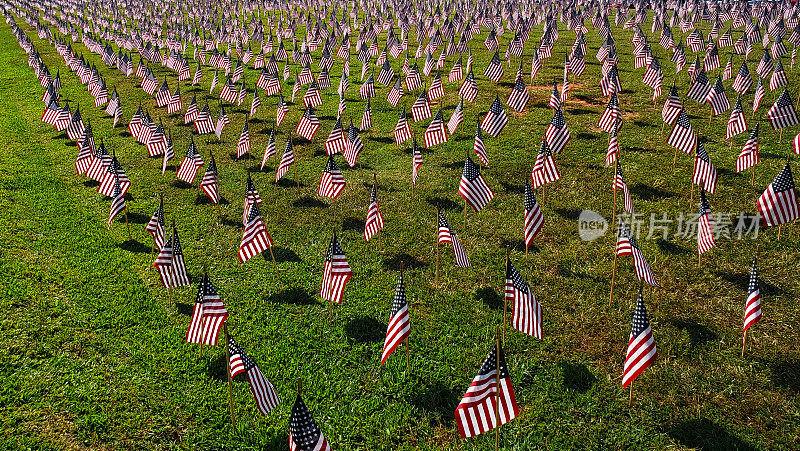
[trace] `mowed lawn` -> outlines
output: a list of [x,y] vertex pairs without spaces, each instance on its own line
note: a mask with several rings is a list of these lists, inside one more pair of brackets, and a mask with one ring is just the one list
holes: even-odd
[[[508,328],[504,348],[521,414],[501,429],[499,442],[504,449],[567,448],[800,448],[800,357],[798,353],[798,224],[761,231],[757,240],[724,239],[698,263],[694,238],[675,238],[674,223],[667,239],[639,239],[661,288],[644,291],[659,356],[657,362],[634,382],[633,406],[620,382],[637,287],[630,258],[620,258],[613,301],[609,297],[615,239],[612,232],[590,243],[579,239],[577,218],[587,208],[610,218],[612,169],[603,167],[608,136],[596,127],[607,99],[600,93],[597,31],[588,33],[587,70],[573,85],[565,114],[573,139],[556,159],[562,179],[537,192],[545,219],[544,229],[526,257],[522,242],[523,190],[552,111],[546,107],[553,81],[562,79],[562,60],[575,35],[561,27],[561,39],[529,90],[532,100],[522,114],[509,112],[509,124],[497,139],[485,137],[491,165],[483,174],[497,195],[484,211],[464,218],[458,187],[464,156],[471,152],[475,124],[497,95],[506,100],[518,61],[513,60],[500,85],[481,77],[491,55],[481,46],[486,32],[471,42],[480,93],[474,104],[465,103],[465,120],[448,143],[426,151],[419,184],[411,195],[411,147],[397,148],[390,137],[399,113],[385,101],[388,88],[380,87],[372,103],[374,128],[362,134],[365,145],[360,167],[351,169],[339,158],[348,187],[335,201],[315,196],[325,159],[323,142],[335,122],[340,59],[331,71],[333,88],[323,94],[322,125],[313,143],[296,139],[300,193],[293,169],[280,184],[274,184],[275,157],[260,171],[260,162],[275,115],[275,99],[260,95],[264,106],[249,123],[255,159],[235,160],[235,147],[252,95],[239,107],[225,107],[232,120],[219,144],[212,134],[194,138],[204,159],[216,156],[224,201],[219,214],[195,185],[176,182],[174,170],[186,150],[193,129],[182,124],[182,114],[168,116],[137,84],[104,64],[81,44],[73,44],[121,94],[125,125],[140,103],[172,131],[177,157],[162,177],[161,162],[93,105],[93,98],[50,45],[19,20],[53,74],[60,68],[64,97],[91,121],[96,139],[117,155],[133,184],[127,202],[132,241],[121,218],[106,230],[110,202],[73,169],[78,148],[40,119],[42,90],[7,24],[0,25],[0,140],[0,294],[3,316],[0,335],[0,428],[5,449],[133,449],[287,449],[289,411],[301,378],[304,399],[334,449],[492,449],[495,434],[460,440],[454,421],[455,408],[489,350],[502,317],[506,249],[544,308],[544,340],[537,340]],[[633,70],[631,31],[615,29],[623,90],[619,98],[626,122],[619,134],[622,166],[647,232],[651,215],[696,214],[699,193],[690,204],[691,157],[678,154],[676,166],[659,116],[664,97],[651,103],[651,89],[640,82],[645,69]],[[167,222],[175,221],[195,285],[206,267],[229,311],[229,329],[279,391],[284,403],[266,417],[258,413],[245,380],[234,382],[235,425],[231,425],[224,347],[202,348],[184,343],[197,285],[166,292],[153,268],[152,240],[143,229],[163,192]],[[735,174],[734,163],[748,133],[724,142],[729,111],[709,121],[709,106],[683,100],[719,174],[718,190],[707,198],[715,212],[755,214],[755,200],[786,162],[797,127],[786,130],[783,140],[762,121],[761,157],[752,186],[749,173]],[[240,265],[235,254],[242,235],[242,205],[248,169],[264,202],[262,213],[276,243],[277,273],[268,255]],[[411,309],[411,372],[407,371],[403,347],[382,368],[379,361],[397,273],[404,262]],[[336,230],[354,273],[342,304],[331,309],[318,296],[326,246]],[[764,319],[750,331],[747,354],[741,358],[741,327],[750,261],[758,248]],[[442,208],[472,260],[472,268],[456,269],[450,247],[442,247],[439,286],[435,285],[436,207]],[[362,239],[373,174],[377,179],[386,227],[379,242]],[[196,94],[201,108],[207,98],[216,119],[218,89],[208,96],[213,70],[206,65],[200,88],[181,83],[184,106]],[[344,124],[359,124],[365,101],[359,100],[356,58]],[[278,156],[303,111],[296,103],[277,135]],[[457,84],[444,82],[447,95],[438,105],[448,119],[458,101]],[[665,94],[673,81],[674,64],[648,33],[665,72]],[[157,76],[175,90],[176,73],[154,66]],[[536,26],[522,66],[529,75],[531,47],[542,31]],[[676,81],[682,96],[690,85],[684,72]],[[251,90],[259,73],[249,68],[244,75]],[[420,142],[428,120],[411,125]],[[789,71],[792,95],[797,95],[797,72]],[[779,92],[767,96],[757,117],[773,103]],[[743,98],[746,111],[752,104],[752,91]],[[759,49],[748,60],[753,74]],[[743,57],[734,56],[734,74]],[[402,100],[410,108],[414,94]],[[503,50],[511,35],[500,38]]]

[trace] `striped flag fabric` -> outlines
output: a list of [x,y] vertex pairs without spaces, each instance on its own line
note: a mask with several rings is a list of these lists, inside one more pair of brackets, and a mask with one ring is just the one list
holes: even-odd
[[524,191],[524,208],[525,212],[524,217],[524,239],[526,248],[532,245],[533,241],[540,231],[543,225],[543,216],[540,208],[530,184],[526,179]]
[[285,103],[282,95],[280,93],[277,101],[276,112],[276,127],[280,126],[287,115],[289,111],[288,107]]
[[359,134],[359,130],[352,125],[352,120],[347,130],[347,137],[345,149],[343,155],[351,168],[354,167],[360,154],[364,146]]
[[682,110],[682,105],[678,93],[677,88],[674,84],[670,90],[670,92],[662,108],[662,119],[666,124],[673,125]]
[[343,250],[335,233],[334,233],[326,254],[324,265],[323,276],[320,293],[319,294],[321,298],[338,304],[343,302],[344,291],[347,283],[352,276],[352,272]]
[[711,210],[706,197],[706,191],[701,188],[700,205],[698,220],[698,233],[697,237],[698,249],[698,253],[701,255],[711,249],[716,245],[713,232],[714,226],[711,216]]
[[485,115],[481,123],[482,130],[492,137],[497,137],[507,124],[508,122],[508,118],[506,113],[503,108],[499,97],[496,97],[489,109],[489,110]]
[[344,130],[341,124],[341,120],[338,118],[325,143],[326,154],[331,155],[344,152],[347,140]]
[[621,189],[623,193],[624,204],[624,208],[627,213],[633,214],[634,212],[633,206],[629,190],[623,174],[619,160],[617,160],[616,163],[615,174],[614,179],[612,185],[612,190],[615,191]]
[[412,148],[412,184],[416,185],[418,180],[419,172],[423,164],[421,152],[417,145],[416,139],[414,138]]
[[465,161],[461,181],[459,187],[459,195],[477,212],[482,210],[494,196],[493,192],[486,183],[483,177],[480,173],[480,170],[468,156]]
[[752,85],[752,78],[748,69],[746,61],[743,61],[737,74],[734,80],[732,87],[739,95],[743,95],[748,92],[748,91]]
[[447,134],[441,108],[436,114],[424,133],[424,139],[425,147],[429,149],[436,145],[446,143],[447,141]]
[[245,374],[253,395],[256,402],[256,406],[261,414],[266,415],[271,411],[281,402],[278,394],[274,387],[259,369],[255,362],[229,334],[227,340],[228,353],[229,357],[228,362],[228,367],[231,379],[243,373]]
[[763,85],[763,80],[760,76],[756,88],[754,95],[752,112],[756,112],[758,110],[761,101],[766,95],[764,86]]
[[711,162],[708,154],[704,147],[703,142],[699,141],[696,150],[696,154],[692,182],[700,186],[706,191],[713,194],[715,190],[717,181],[717,170]]
[[511,379],[500,343],[498,341],[492,348],[485,359],[478,373],[458,405],[455,412],[456,425],[462,438],[475,436],[491,430],[514,419],[519,413],[519,407],[516,400]]
[[565,121],[562,109],[558,108],[555,112],[551,121],[548,125],[545,131],[545,139],[553,153],[558,154],[566,147],[571,138],[570,130]]
[[622,221],[621,222],[617,239],[617,246],[616,248],[617,256],[631,255],[633,259],[635,273],[637,280],[642,281],[653,286],[660,286],[657,282],[635,238],[632,234],[628,226]]
[[396,108],[400,100],[403,96],[404,92],[401,81],[402,76],[397,78],[387,97],[387,101],[394,107]]
[[741,172],[749,168],[754,166],[760,162],[759,147],[759,123],[757,123],[755,127],[751,132],[749,137],[736,161],[736,172]]
[[706,103],[710,103],[712,110],[712,115],[715,116],[720,114],[726,111],[730,108],[730,104],[725,93],[721,78],[718,77],[712,88],[709,91],[705,99]]
[[552,152],[546,140],[542,140],[540,148],[531,174],[532,186],[535,189],[546,184],[560,179],[560,175],[555,163]]
[[530,290],[528,283],[526,283],[517,269],[513,264],[510,259],[507,259],[506,275],[505,280],[505,301],[513,306],[512,328],[542,340],[542,307]]
[[609,138],[608,145],[605,160],[605,166],[607,167],[612,164],[616,162],[619,156],[619,144],[617,134],[617,130],[616,128],[609,134]]
[[453,248],[456,265],[459,267],[470,267],[470,262],[462,246],[456,235],[449,226],[443,213],[440,210],[437,215],[438,217],[438,231],[437,246],[441,244],[451,243]]
[[478,92],[478,88],[475,80],[473,72],[469,70],[458,92],[460,96],[469,102],[474,102]]
[[769,89],[772,91],[785,86],[788,84],[788,80],[782,64],[780,60],[778,60],[772,72],[769,84]]
[[237,158],[240,158],[246,154],[250,150],[251,144],[249,130],[247,120],[245,120],[237,145]]
[[704,103],[705,102],[709,92],[711,90],[711,86],[705,71],[701,69],[697,74],[692,85],[687,93],[687,97],[688,97],[700,103]]
[[272,239],[265,225],[257,203],[250,203],[248,214],[243,234],[238,251],[239,262],[244,263],[253,257],[272,247],[273,243]]
[[450,135],[453,135],[459,125],[463,122],[464,118],[463,109],[463,98],[461,98],[449,120],[447,124],[447,128]]
[[773,226],[787,223],[797,219],[800,215],[800,207],[791,169],[788,162],[773,181],[762,194],[757,201],[756,204],[764,225],[769,226]]
[[320,123],[312,106],[305,109],[305,111],[298,124],[295,131],[298,135],[303,137],[310,141],[312,141],[315,134],[320,127]]
[[609,133],[615,130],[617,130],[622,119],[617,93],[615,92],[611,94],[611,95],[606,108],[600,118],[597,127]]
[[517,76],[506,103],[509,107],[516,111],[521,112],[527,104],[530,98],[530,96],[525,85],[522,74]]
[[549,101],[549,107],[553,109],[557,109],[561,107],[561,99],[560,94],[557,88],[557,85],[554,81]]
[[263,170],[267,160],[276,154],[275,129],[276,128],[272,127],[267,145],[265,148],[264,156],[263,156],[261,165],[260,170]]
[[318,188],[318,195],[322,197],[328,197],[334,199],[338,198],[338,197],[346,186],[345,180],[341,172],[332,155],[329,155],[329,158],[323,171]]
[[293,150],[291,136],[287,137],[287,142],[278,168],[276,171],[275,180],[276,184],[288,171],[291,165],[295,163],[295,158]]
[[412,106],[411,111],[412,115],[412,119],[415,123],[428,118],[432,116],[429,100],[428,102],[427,92],[423,89]]
[[628,386],[632,382],[646,369],[655,361],[658,355],[642,294],[640,289],[637,299],[637,304],[633,317],[630,336],[624,365],[622,383],[623,388]]
[[199,111],[196,100],[196,95],[194,95],[184,115],[184,124],[189,124],[194,122],[198,118]]
[[776,130],[795,125],[799,123],[797,114],[793,104],[792,99],[788,92],[788,89],[785,89],[773,106],[770,109],[767,113],[767,117],[773,129]]
[[152,235],[154,243],[154,249],[161,249],[164,243],[166,230],[166,226],[164,214],[163,198],[159,201],[159,205],[146,226],[145,230]]
[[393,134],[396,144],[399,147],[403,143],[412,138],[412,134],[410,126],[408,122],[405,109],[400,113],[396,126],[393,131]]
[[221,199],[219,191],[219,183],[215,160],[212,154],[211,159],[207,167],[200,186],[204,193],[206,194],[213,204],[218,204]]
[[189,279],[178,234],[173,225],[173,233],[161,249],[154,263],[154,267],[158,270],[162,284],[167,288],[190,285]]
[[122,212],[126,209],[126,205],[124,197],[125,196],[120,187],[120,183],[118,175],[115,174],[114,186],[113,188],[112,199],[107,226],[110,230],[111,225],[116,217]]
[[667,143],[671,146],[676,148],[690,155],[697,145],[697,137],[692,127],[685,109],[681,109],[676,121],[668,138]]
[[502,63],[499,56],[499,52],[496,50],[489,63],[483,75],[492,80],[492,81],[496,83],[503,77],[504,71]]
[[402,342],[410,336],[410,321],[405,286],[402,271],[398,277],[394,293],[392,305],[383,350],[381,357],[381,364],[383,364]]
[[195,177],[197,172],[204,164],[204,162],[196,147],[195,143],[192,137],[185,156],[180,165],[177,172],[177,178],[189,184],[193,183]]
[[483,164],[489,167],[488,154],[483,140],[483,136],[481,128],[481,124],[479,120],[476,126],[476,130],[474,140],[473,150]]
[[754,257],[751,266],[748,287],[748,293],[745,305],[743,331],[746,332],[751,326],[760,321],[762,316],[761,305],[761,298],[756,257]]
[[290,414],[289,423],[289,445],[290,451],[331,451],[332,448],[318,426],[309,410],[298,393]]
[[746,119],[741,102],[741,98],[737,98],[736,102],[729,118],[726,129],[726,139],[730,139],[735,136],[747,130],[747,124]]
[[384,220],[381,212],[380,205],[377,199],[377,184],[373,183],[365,222],[364,237],[367,242],[384,227]]
[[186,342],[215,346],[217,345],[218,338],[220,329],[228,317],[228,313],[220,297],[216,288],[210,280],[207,274],[204,274],[198,289],[191,320],[187,331]]

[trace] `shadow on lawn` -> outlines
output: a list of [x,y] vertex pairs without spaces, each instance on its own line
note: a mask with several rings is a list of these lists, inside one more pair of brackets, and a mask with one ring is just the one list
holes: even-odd
[[682,422],[667,431],[668,435],[682,445],[689,448],[697,448],[707,450],[755,450],[753,446],[728,432],[727,430],[708,419],[704,418],[700,418]]
[[430,205],[441,210],[459,210],[463,208],[461,205],[449,199],[438,197],[428,197],[424,200]]
[[585,393],[598,381],[594,375],[584,364],[567,362],[559,363],[563,373],[563,383],[564,387],[570,390],[581,393]]
[[345,332],[348,338],[354,342],[361,343],[378,343],[383,341],[385,337],[385,331],[388,325],[368,316],[364,315],[349,319],[347,323],[344,327]]
[[206,373],[209,377],[218,382],[227,382],[228,378],[227,369],[227,358],[225,352],[221,353],[217,353],[217,355],[213,357],[209,357],[205,358],[206,362]]
[[475,300],[484,303],[488,307],[495,310],[501,310],[504,304],[503,299],[497,292],[494,288],[490,287],[481,287],[476,290],[474,297]]
[[[740,291],[747,292],[749,285],[749,262],[747,272],[738,273],[724,272],[715,272],[715,275],[736,286]],[[759,277],[759,285],[762,295],[774,296],[777,295],[785,294],[784,290]]]
[[278,263],[289,262],[300,262],[301,260],[297,254],[293,250],[278,246],[272,248],[275,259]]
[[691,347],[694,348],[719,339],[718,335],[706,326],[701,324],[694,320],[678,319],[674,319],[670,321],[673,326],[680,330],[684,331],[688,334]]
[[417,258],[405,253],[395,254],[383,260],[382,265],[385,269],[393,271],[400,271],[401,263],[404,265],[404,269],[408,270],[413,269],[426,267],[428,264],[417,259]]
[[677,194],[655,187],[648,186],[640,183],[630,186],[630,192],[645,201],[652,201],[662,199],[674,198]]
[[[450,428],[454,422],[454,412],[460,399],[459,393],[439,382],[435,382],[434,384],[420,387],[420,389],[411,394],[408,401],[417,408],[435,417],[431,420],[435,420],[440,424]],[[431,425],[435,426],[436,424],[432,422]]]
[[795,359],[789,359],[768,363],[771,371],[770,379],[775,385],[786,388],[796,393],[800,392],[800,361]]
[[134,239],[131,239],[124,242],[116,245],[120,248],[127,251],[135,253],[149,253],[153,252],[152,247],[147,246],[140,242]]

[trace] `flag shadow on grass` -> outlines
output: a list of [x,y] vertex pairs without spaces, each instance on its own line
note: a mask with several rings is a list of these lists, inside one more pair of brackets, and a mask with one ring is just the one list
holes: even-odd
[[130,239],[122,243],[117,244],[117,247],[130,252],[137,253],[149,253],[153,252],[153,248],[142,243],[134,239]]
[[213,357],[211,356],[205,358],[206,366],[205,370],[208,377],[218,382],[227,382],[228,378],[227,359],[225,352],[218,352]]
[[389,137],[368,136],[367,135],[367,140],[380,143],[387,144],[394,144],[394,139]]
[[[297,181],[293,179],[289,178],[283,177],[276,183],[272,182],[273,185],[283,188],[288,188],[297,189]],[[304,188],[308,186],[304,183],[300,182],[300,188]]]
[[127,218],[130,223],[137,224],[145,224],[149,222],[150,218],[149,216],[146,216],[142,214],[133,212],[128,212],[127,214]]
[[[511,250],[517,251],[522,253],[526,252],[526,249],[524,241],[520,239],[513,239],[509,240],[503,237],[500,244],[501,248],[508,248]],[[527,249],[529,253],[538,253],[541,249],[535,244],[531,244]]]
[[362,343],[378,343],[383,342],[388,325],[369,316],[363,315],[354,318],[350,318],[344,327],[345,333],[351,342]]
[[265,300],[268,302],[282,304],[307,305],[313,305],[318,303],[312,293],[300,287],[292,287],[269,295]]
[[563,385],[566,389],[580,393],[586,393],[597,381],[597,379],[593,373],[582,363],[562,362],[558,365],[562,368]]
[[693,319],[673,319],[669,321],[675,328],[688,334],[689,343],[692,350],[693,350],[710,342],[718,340],[719,336],[706,326],[701,324]]
[[[715,271],[715,275],[734,285],[743,293],[747,293],[749,286],[749,261],[746,272],[739,273],[723,272]],[[759,286],[762,295],[770,296],[774,296],[786,294],[785,290],[778,287],[761,278],[761,274],[759,274]]]
[[463,209],[463,204],[459,204],[451,200],[446,198],[436,197],[426,197],[425,202],[432,206],[441,210],[459,210]]
[[795,393],[800,393],[800,360],[792,358],[784,359],[782,357],[777,360],[768,361],[763,359],[761,362],[769,367],[771,372],[770,379],[776,386],[787,388]]
[[292,202],[292,206],[296,208],[305,208],[309,207],[314,208],[328,208],[329,204],[319,199],[309,196],[304,196],[297,199]]
[[428,267],[427,263],[423,262],[412,256],[406,253],[402,253],[398,254],[395,254],[383,260],[382,265],[386,270],[395,271],[400,271],[402,265],[407,270]]
[[[214,205],[208,196],[204,193],[198,193],[195,199],[195,205]],[[226,205],[230,203],[225,197],[221,197],[219,203],[222,205]]]
[[677,194],[657,187],[648,186],[641,183],[637,183],[628,187],[632,195],[646,201],[651,201],[663,199],[673,198],[677,196]]
[[663,254],[678,255],[691,255],[692,253],[689,249],[685,247],[664,239],[663,238],[659,238],[656,243],[659,249]]
[[694,448],[712,450],[755,450],[753,446],[728,432],[727,430],[708,419],[704,418],[698,418],[679,423],[667,431],[668,435],[687,448]]
[[460,394],[454,389],[446,386],[442,383],[438,381],[430,385],[414,385],[419,388],[413,392],[408,398],[408,402],[416,407],[417,409],[433,416],[430,420],[430,426],[436,426],[442,425],[449,428],[453,425],[455,417],[455,410],[460,400]]
[[[276,262],[280,263],[289,262],[301,262],[301,260],[297,254],[293,250],[278,246],[272,248],[273,252]],[[261,253],[267,261],[271,260],[271,257],[268,252]]]
[[342,231],[347,231],[351,230],[362,231],[365,229],[365,221],[354,217],[345,217],[342,222]]
[[493,287],[481,287],[476,290],[474,296],[475,301],[481,302],[491,309],[496,310],[502,310],[504,305],[504,300]]

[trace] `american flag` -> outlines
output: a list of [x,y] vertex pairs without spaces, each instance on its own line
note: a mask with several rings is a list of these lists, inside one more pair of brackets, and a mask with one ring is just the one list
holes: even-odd
[[770,79],[769,88],[771,91],[787,85],[788,83],[787,77],[781,62],[782,61],[778,60],[775,66]]
[[195,128],[198,134],[206,134],[211,133],[214,129],[214,122],[211,116],[209,108],[207,104],[205,104],[198,114],[194,122]]
[[617,256],[631,255],[634,262],[634,268],[637,280],[643,281],[653,286],[659,286],[636,240],[632,235],[630,229],[621,221],[620,227],[617,239],[617,249],[616,247]]
[[542,66],[540,59],[539,60],[538,48],[535,48],[532,55],[531,70],[530,77],[532,83],[535,78],[538,72]]
[[112,201],[107,224],[109,230],[111,225],[116,217],[117,216],[126,209],[126,205],[124,197],[125,196],[120,187],[120,183],[118,175],[114,175],[114,184],[112,196]]
[[710,103],[712,110],[712,114],[715,116],[720,114],[730,108],[730,104],[725,93],[721,78],[719,76],[715,83],[708,93],[705,99],[707,103]]
[[463,111],[463,97],[457,105],[447,124],[448,131],[450,135],[453,135],[458,126],[462,123],[464,118]]
[[489,167],[488,155],[484,144],[480,121],[478,121],[476,126],[476,130],[474,140],[474,144],[473,149],[476,154],[483,164]]
[[428,100],[426,90],[422,90],[414,103],[411,109],[413,122],[417,122],[429,118],[432,114]]
[[228,353],[229,357],[228,364],[231,380],[241,373],[245,373],[259,412],[264,415],[268,414],[271,411],[281,402],[278,394],[274,387],[259,369],[255,362],[229,334],[227,338]]
[[524,208],[525,212],[524,219],[524,239],[526,248],[532,245],[533,241],[540,231],[543,225],[543,216],[540,208],[530,184],[527,180],[526,182],[524,192]]
[[474,102],[478,92],[478,88],[474,78],[474,73],[470,70],[467,75],[458,92],[461,97],[465,99],[469,102]]
[[754,257],[752,263],[750,273],[748,288],[748,295],[746,301],[744,316],[744,321],[743,330],[746,332],[748,328],[760,320],[762,316],[761,307],[761,298],[756,257]]
[[359,90],[359,93],[362,100],[373,97],[375,97],[375,92],[374,79],[371,73]]
[[190,285],[189,279],[185,264],[182,250],[178,236],[173,225],[173,233],[161,249],[154,263],[154,265],[158,271],[163,285],[167,288]]
[[360,154],[363,149],[363,143],[359,135],[359,130],[352,125],[352,120],[347,130],[347,139],[345,149],[343,154],[350,167],[354,167]]
[[316,81],[312,80],[312,81],[303,98],[303,103],[306,108],[312,107],[316,107],[322,104],[322,99]]
[[428,98],[432,101],[442,97],[445,95],[441,77],[439,71],[437,71],[436,75],[432,81],[430,87],[428,91]]
[[493,137],[497,137],[498,135],[504,128],[508,122],[508,118],[506,113],[503,108],[499,97],[496,97],[483,119],[481,123],[481,128],[488,134]]
[[[180,88],[178,85],[174,94],[169,98],[167,106],[167,110],[168,114],[171,114],[180,111],[182,108],[182,102]],[[117,99],[117,106],[119,105],[119,101]],[[111,108],[111,105],[108,107]]]
[[765,225],[770,226],[778,225],[790,222],[798,218],[800,211],[800,205],[798,205],[798,198],[791,170],[788,162],[778,175],[757,200],[756,205]]
[[220,110],[216,125],[214,131],[219,141],[221,138],[221,134],[225,126],[229,124],[230,120],[228,116],[225,112],[223,107],[220,104]]
[[125,172],[116,157],[113,156],[105,172],[98,188],[98,193],[111,197],[114,197],[114,189],[118,179],[123,197],[125,195],[130,187],[131,183]]
[[484,76],[490,79],[496,83],[503,77],[504,71],[499,55],[498,51],[495,51],[485,71]]
[[320,127],[320,123],[312,107],[307,107],[296,128],[295,133],[305,138],[310,141],[312,140],[315,134]]
[[674,85],[670,88],[670,92],[662,108],[662,121],[672,126],[682,110],[682,106],[676,86]]
[[417,184],[418,177],[419,175],[419,171],[423,164],[422,156],[420,151],[417,145],[416,139],[414,138],[412,148],[412,181],[413,185]]
[[546,184],[560,179],[560,175],[556,166],[551,149],[545,140],[542,140],[540,148],[531,174],[532,186],[535,189]]
[[460,435],[465,438],[477,435],[493,429],[515,418],[519,412],[519,407],[516,401],[510,375],[507,368],[502,348],[498,341],[490,351],[469,388],[457,407],[455,413],[456,422]]
[[153,214],[150,220],[146,226],[145,230],[152,235],[154,243],[154,248],[160,250],[163,246],[166,232],[165,229],[166,225],[164,216],[163,197],[160,201],[159,205]]
[[545,135],[545,139],[552,151],[556,154],[561,153],[571,138],[570,130],[565,121],[562,109],[558,108],[555,112],[553,118],[546,128]]
[[371,99],[368,98],[365,107],[364,111],[362,115],[361,126],[361,130],[369,130],[372,126],[372,118],[371,103]]
[[447,243],[451,243],[453,248],[456,265],[459,267],[470,267],[470,262],[465,251],[456,235],[449,226],[442,212],[440,210],[437,215],[438,217],[438,232],[437,245]]
[[245,119],[242,131],[239,138],[237,145],[237,158],[240,158],[246,154],[250,149],[251,144],[249,131],[247,121]]
[[616,165],[615,174],[612,186],[612,190],[615,191],[621,188],[623,192],[624,204],[624,208],[628,213],[632,214],[634,213],[633,206],[629,190],[622,171],[621,165],[617,159]]
[[204,164],[203,160],[197,149],[192,136],[192,138],[185,156],[180,165],[177,172],[177,178],[189,184],[192,184],[197,172]]
[[743,132],[747,129],[747,125],[740,98],[737,98],[737,100],[732,111],[726,127],[726,139],[730,139],[735,136]]
[[434,118],[424,133],[424,137],[425,147],[429,149],[436,145],[448,142],[447,141],[447,134],[444,123],[442,110],[440,109],[436,114]]
[[318,191],[318,195],[323,197],[336,198],[340,195],[346,184],[341,172],[334,160],[332,155],[330,155],[322,174],[319,185]]
[[263,170],[267,160],[276,154],[275,129],[273,126],[270,133],[270,137],[266,146],[264,155],[262,159],[261,168],[259,169]]
[[218,176],[214,157],[211,154],[211,159],[207,167],[200,185],[201,188],[206,194],[213,204],[218,204],[220,200]]
[[251,258],[272,247],[273,243],[272,239],[264,223],[263,219],[260,215],[260,211],[256,203],[251,203],[249,207],[248,215],[243,234],[238,251],[238,255],[239,261],[243,263]]
[[705,71],[701,69],[698,73],[692,85],[687,93],[687,97],[688,97],[700,103],[705,103],[709,92],[712,88],[708,79]]
[[448,75],[448,81],[452,83],[462,79],[464,75],[463,68],[463,60],[460,54],[459,57],[455,64],[452,67]]
[[512,88],[506,103],[508,106],[516,111],[521,112],[527,104],[530,98],[530,96],[524,83],[521,73],[516,79],[514,86]]
[[708,154],[704,147],[703,142],[699,141],[696,150],[696,154],[692,182],[702,187],[706,191],[713,194],[715,190],[717,179],[717,173],[716,169],[711,162]]
[[624,367],[622,382],[622,386],[626,387],[632,382],[647,368],[655,361],[658,355],[655,343],[653,337],[644,301],[640,290],[638,296],[636,309],[633,316],[632,325]]
[[765,77],[769,73],[773,71],[773,64],[772,59],[767,49],[764,49],[762,57],[757,67],[756,71],[761,77]]
[[697,137],[692,127],[685,109],[681,109],[677,119],[669,136],[667,142],[669,145],[689,154],[696,148],[697,142]]
[[549,107],[553,109],[558,109],[561,105],[561,99],[560,94],[557,88],[557,85],[554,81],[549,101]]
[[616,92],[617,93],[621,91],[621,85],[616,64],[614,64],[611,68],[606,76],[601,79],[599,84],[604,97]]
[[381,212],[380,205],[377,199],[377,184],[373,182],[373,186],[370,195],[370,199],[367,211],[364,233],[365,240],[368,241],[384,227],[384,220]]
[[402,272],[398,277],[394,295],[390,316],[381,359],[381,364],[385,363],[388,358],[395,350],[410,334],[410,326],[408,306]]
[[598,127],[601,129],[610,133],[618,129],[619,124],[621,121],[621,113],[617,93],[615,92],[611,94],[611,95],[607,106],[599,120]]
[[619,156],[619,146],[616,128],[610,133],[605,161],[605,166],[607,167],[613,163],[616,162]]
[[401,77],[398,77],[390,91],[387,97],[387,101],[394,107],[396,108],[398,104],[404,93],[401,81]]
[[734,91],[741,95],[745,94],[749,89],[752,85],[752,78],[748,69],[746,61],[743,61],[737,74],[734,80],[733,87]]
[[85,127],[84,123],[83,123],[79,107],[78,105],[72,115],[71,121],[66,130],[66,133],[69,140],[76,140],[83,134]]
[[760,105],[761,100],[765,97],[765,89],[763,85],[763,80],[760,76],[756,88],[754,95],[753,106],[753,112],[757,111]]
[[282,95],[280,93],[277,101],[276,114],[276,127],[279,127],[288,113],[289,111],[288,107],[285,103]]
[[319,297],[337,304],[342,302],[345,287],[352,275],[351,269],[335,233],[328,247],[324,264],[323,277]]
[[327,440],[314,420],[312,415],[304,403],[299,392],[291,411],[289,422],[289,443],[290,451],[331,451],[332,449]]
[[412,138],[411,130],[407,120],[405,109],[400,114],[396,125],[394,129],[393,134],[397,146]]
[[184,124],[188,124],[193,122],[197,119],[199,111],[196,100],[196,95],[194,95],[184,115]]
[[341,124],[341,120],[338,118],[325,143],[326,154],[331,155],[344,152],[347,140],[344,130]]
[[777,130],[798,124],[798,117],[793,104],[792,99],[788,92],[788,89],[785,89],[776,102],[767,113],[767,117],[773,129]]
[[698,233],[697,237],[698,249],[698,253],[701,255],[715,246],[714,233],[713,234],[714,225],[711,219],[711,210],[707,200],[705,190],[701,188],[700,205],[698,220]]
[[750,135],[741,152],[736,161],[736,172],[741,172],[759,163],[760,162],[759,147],[759,124],[757,123],[755,127],[750,134]]
[[577,77],[581,76],[585,69],[585,60],[584,53],[581,48],[581,46],[578,46],[573,50],[572,55],[569,59],[569,70]]
[[216,288],[205,273],[199,286],[192,316],[186,336],[186,342],[216,346],[220,329],[228,317],[228,313],[220,297]]
[[463,172],[459,187],[459,193],[464,200],[468,204],[477,212],[483,209],[494,196],[493,192],[486,183],[480,172],[479,168],[473,162],[470,157],[466,157]]
[[275,175],[275,184],[288,172],[290,166],[295,163],[295,158],[293,150],[291,136],[288,136],[286,146],[285,146],[281,161]]
[[532,293],[529,286],[524,280],[519,272],[510,259],[507,259],[506,275],[505,280],[505,301],[511,303],[513,307],[512,327],[535,338],[542,339],[542,307],[535,297]]

